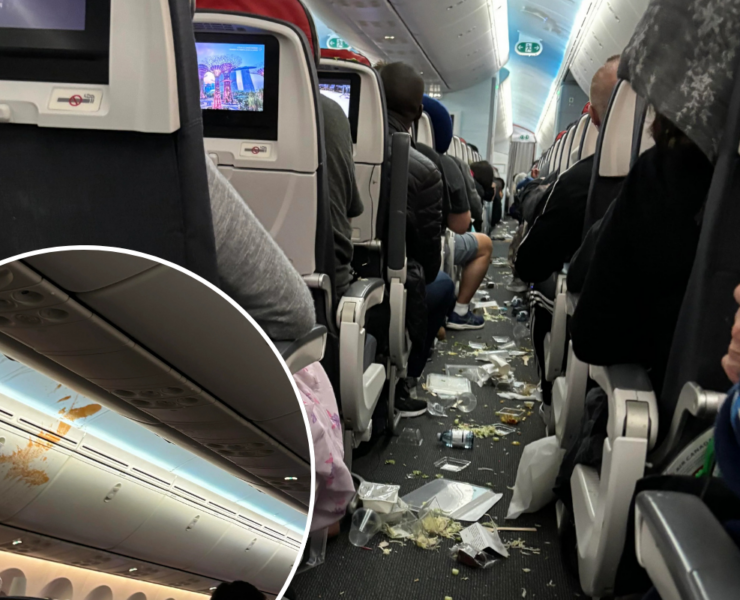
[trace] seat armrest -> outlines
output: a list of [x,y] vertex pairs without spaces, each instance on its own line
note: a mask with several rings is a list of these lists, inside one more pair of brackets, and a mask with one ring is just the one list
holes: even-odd
[[658,424],[658,412],[657,401],[649,378],[644,368],[638,365],[623,364],[608,366],[590,366],[590,375],[607,394],[609,415],[607,430],[609,438],[613,441],[620,437],[645,437],[648,441],[648,448],[652,449],[657,442]]
[[310,332],[298,340],[275,342],[276,347],[292,373],[295,373],[308,366],[323,359],[327,335],[327,328],[317,324]]
[[651,455],[651,462],[658,465],[668,458],[676,448],[677,443],[681,440],[685,425],[690,416],[705,421],[713,423],[726,397],[726,394],[705,390],[693,382],[687,382],[682,389],[674,412],[669,431],[660,447]]
[[663,600],[728,600],[736,597],[740,588],[740,550],[707,507],[698,497],[674,492],[651,492],[641,492],[636,499],[636,549],[638,561],[646,569]]
[[369,278],[356,281],[350,287],[341,299],[337,313],[337,323],[340,328],[343,321],[348,320],[359,324],[364,329],[366,312],[371,308],[383,302],[385,290],[385,282],[379,278]]
[[326,274],[318,273],[303,276],[304,281],[308,287],[321,293],[324,298],[324,304],[326,323],[330,324],[333,322],[331,315],[334,304],[332,284],[330,278]]

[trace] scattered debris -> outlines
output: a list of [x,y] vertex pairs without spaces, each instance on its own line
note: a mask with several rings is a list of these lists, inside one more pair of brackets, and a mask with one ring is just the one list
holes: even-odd
[[397,462],[393,459],[389,459],[385,461],[386,466],[387,465],[395,465],[396,463]]

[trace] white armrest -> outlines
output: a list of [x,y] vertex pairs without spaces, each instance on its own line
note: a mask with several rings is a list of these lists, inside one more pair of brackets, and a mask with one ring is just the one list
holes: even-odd
[[705,390],[693,382],[687,382],[682,389],[671,423],[669,431],[663,443],[651,455],[651,462],[658,465],[668,458],[675,449],[677,444],[680,440],[686,423],[690,416],[703,421],[707,421],[709,426],[712,425],[726,397],[725,393],[714,392]]
[[383,302],[385,287],[383,280],[375,278],[356,281],[347,291],[340,302],[338,312],[340,364],[340,396],[346,432],[350,432],[353,447],[370,438],[372,423],[372,415],[385,383],[386,373],[383,365],[373,363],[364,372],[365,356],[364,358],[366,336],[365,323],[367,310]]
[[737,598],[740,587],[740,550],[704,503],[697,497],[683,493],[654,491],[640,493],[636,500],[636,549],[638,561],[648,572],[653,583],[663,600],[728,600]]
[[591,365],[590,375],[602,388],[607,394],[609,401],[609,419],[607,429],[609,439],[613,441],[619,436],[634,437],[647,437],[650,450],[656,445],[658,430],[658,412],[657,401],[649,378],[645,370],[637,365],[616,365],[605,367]]

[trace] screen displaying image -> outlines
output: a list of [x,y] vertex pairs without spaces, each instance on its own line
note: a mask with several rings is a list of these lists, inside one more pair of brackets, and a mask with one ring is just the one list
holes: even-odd
[[200,86],[201,109],[250,112],[262,112],[264,99],[265,46],[261,44],[240,44],[196,43],[198,57]]
[[342,108],[346,116],[349,117],[350,113],[351,89],[350,82],[345,80],[337,80],[335,81],[323,80],[319,82],[320,93],[338,103]]
[[63,30],[81,31],[85,30],[86,9],[86,0],[0,0],[0,28],[30,29]]

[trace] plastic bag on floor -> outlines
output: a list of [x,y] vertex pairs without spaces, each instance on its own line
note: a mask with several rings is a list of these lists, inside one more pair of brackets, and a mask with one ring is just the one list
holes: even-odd
[[524,512],[530,513],[535,512],[546,506],[555,498],[553,489],[565,451],[560,447],[556,436],[550,436],[529,444],[524,448],[517,471],[517,475],[512,499],[505,519],[516,519]]

